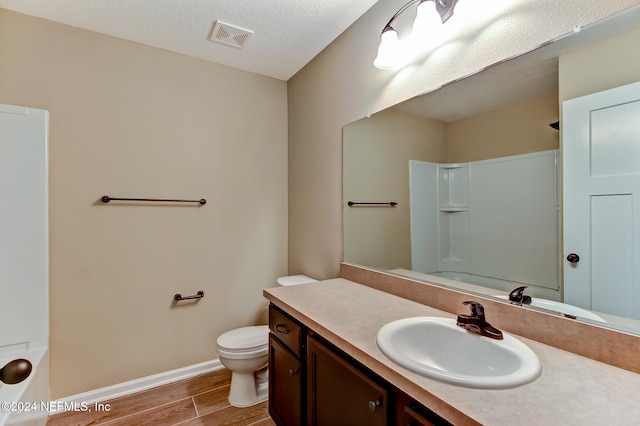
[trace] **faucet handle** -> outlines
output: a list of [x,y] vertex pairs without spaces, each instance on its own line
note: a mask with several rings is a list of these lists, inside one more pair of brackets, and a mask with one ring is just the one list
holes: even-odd
[[485,316],[484,309],[483,305],[478,302],[474,301],[466,301],[462,303],[464,304],[462,305],[469,305],[471,312],[471,316],[476,318],[483,319],[484,321]]
[[483,305],[475,301],[465,301],[462,305],[468,305],[471,311],[471,315],[458,315],[456,323],[459,326],[464,328],[468,331],[498,340],[503,340],[503,333],[494,327],[486,321]]
[[530,296],[522,294],[527,287],[528,286],[521,286],[511,291],[509,295],[509,300],[511,303],[520,305],[525,304],[531,304],[532,300]]

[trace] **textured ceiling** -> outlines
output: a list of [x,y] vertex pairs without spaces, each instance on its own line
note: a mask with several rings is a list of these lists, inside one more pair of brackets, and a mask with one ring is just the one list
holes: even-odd
[[[378,0],[0,0],[0,7],[18,12],[125,39],[283,80],[289,79],[369,9]],[[216,20],[255,32],[241,49],[209,41],[208,37]]]
[[408,112],[447,122],[452,122],[478,114],[487,112],[535,99],[558,91],[558,57],[572,51],[640,27],[640,7],[635,7],[620,15],[609,18],[584,28],[577,32],[535,49],[528,53],[497,64],[466,78],[451,83],[435,91],[408,100],[395,107]]

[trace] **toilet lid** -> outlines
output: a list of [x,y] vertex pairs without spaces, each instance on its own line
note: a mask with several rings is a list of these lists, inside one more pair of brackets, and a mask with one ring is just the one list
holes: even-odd
[[231,351],[251,351],[268,346],[268,336],[269,330],[267,325],[255,326],[244,327],[228,331],[219,336],[217,340],[217,344],[220,349]]

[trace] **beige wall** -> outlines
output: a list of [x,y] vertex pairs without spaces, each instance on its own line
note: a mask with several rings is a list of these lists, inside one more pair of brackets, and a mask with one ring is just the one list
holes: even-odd
[[[288,82],[289,134],[289,273],[305,273],[320,279],[339,275],[339,263],[342,259],[342,213],[341,130],[344,125],[482,68],[520,53],[572,31],[575,25],[587,25],[640,2],[636,0],[620,0],[605,2],[598,0],[537,1],[521,0],[502,2],[461,0],[456,9],[456,15],[445,25],[447,33],[441,36],[440,43],[420,59],[399,71],[385,71],[374,68],[372,62],[376,55],[380,31],[389,18],[404,4],[405,0],[395,0],[377,3],[359,20]],[[464,13],[465,8],[478,7],[473,13]]]
[[[57,398],[216,358],[216,336],[229,329],[264,321],[266,305],[261,289],[274,285],[275,278],[287,272],[287,131],[286,82],[276,80],[0,9],[0,102],[50,110],[50,277],[52,398]],[[204,207],[121,204],[104,205],[97,200],[102,196],[208,199]],[[171,305],[174,293],[191,294],[203,289],[205,297],[196,304]]]
[[593,93],[640,81],[640,56],[637,51],[640,44],[640,30],[635,30],[582,49],[577,50],[561,57],[559,61],[559,94],[560,102]]
[[554,93],[534,100],[509,107],[464,119],[448,124],[447,129],[447,162],[454,163],[475,161],[548,150],[558,149],[559,132],[548,125],[558,120],[558,94]]
[[[357,264],[370,265],[386,269],[401,268],[411,269],[409,206],[409,182],[408,163],[410,159],[443,163],[445,156],[445,127],[444,123],[391,108],[346,126],[343,133],[344,147],[343,151],[344,159],[344,255],[346,260]],[[350,200],[375,202],[394,201],[399,204],[394,208],[364,207],[351,208],[345,203]]]

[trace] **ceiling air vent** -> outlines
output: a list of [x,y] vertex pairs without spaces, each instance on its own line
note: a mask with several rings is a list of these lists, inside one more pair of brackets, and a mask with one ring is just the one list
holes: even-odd
[[212,41],[220,43],[237,48],[242,48],[247,44],[253,33],[253,31],[248,30],[238,27],[219,21],[215,21],[214,23],[208,39]]

